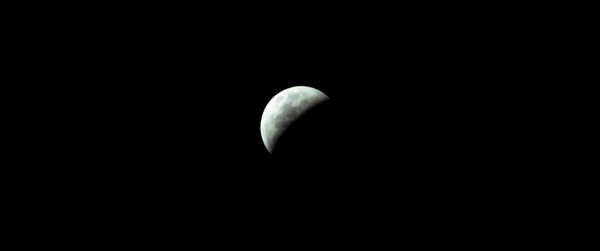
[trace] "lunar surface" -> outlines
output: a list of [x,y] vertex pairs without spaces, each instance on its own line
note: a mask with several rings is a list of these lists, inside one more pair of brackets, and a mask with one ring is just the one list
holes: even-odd
[[284,133],[288,126],[309,110],[319,104],[329,99],[329,97],[319,90],[305,86],[297,86],[283,90],[272,98],[267,105],[262,115],[260,128],[263,142],[270,153],[272,153],[276,143],[280,136]]

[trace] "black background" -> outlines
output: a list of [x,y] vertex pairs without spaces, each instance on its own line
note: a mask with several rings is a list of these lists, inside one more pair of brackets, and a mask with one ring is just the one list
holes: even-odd
[[[520,138],[524,125],[513,118],[530,116],[516,107],[529,91],[519,85],[527,80],[522,74],[527,65],[527,55],[515,57],[516,45],[525,46],[519,40],[503,35],[503,28],[493,19],[483,19],[487,12],[465,16],[442,10],[361,15],[340,11],[353,18],[341,20],[333,9],[314,15],[299,9],[280,11],[267,18],[241,10],[222,15],[202,15],[190,10],[147,12],[135,8],[110,16],[82,12],[59,23],[37,23],[39,37],[29,40],[33,62],[43,69],[34,76],[48,83],[31,89],[48,104],[35,107],[37,121],[28,127],[36,143],[28,146],[42,153],[34,159],[53,167],[31,171],[48,189],[36,190],[40,198],[50,198],[42,205],[78,219],[75,228],[95,226],[98,231],[139,235],[164,233],[164,229],[181,238],[188,235],[251,239],[256,234],[291,242],[306,243],[302,239],[345,237],[351,236],[383,238],[401,235],[408,239],[449,238],[487,233],[491,229],[498,231],[510,221],[514,204],[505,203],[531,172],[520,169],[519,157],[527,152],[528,138]],[[277,153],[269,154],[262,142],[259,125],[262,112],[269,100],[282,89],[298,85],[314,86],[332,98],[293,126],[282,140]],[[522,194],[509,200],[526,199]]]

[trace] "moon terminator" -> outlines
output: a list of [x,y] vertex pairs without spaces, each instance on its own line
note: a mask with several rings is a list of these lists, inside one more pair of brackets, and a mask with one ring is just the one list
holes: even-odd
[[271,99],[263,112],[260,126],[262,139],[268,151],[272,153],[277,142],[280,136],[284,133],[291,123],[295,121],[305,113],[317,105],[329,99],[329,97],[322,92],[314,88],[306,86],[296,86],[284,90],[280,92]]

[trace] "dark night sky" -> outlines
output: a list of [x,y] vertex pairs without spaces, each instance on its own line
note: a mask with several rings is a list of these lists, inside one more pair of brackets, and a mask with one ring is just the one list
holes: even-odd
[[[457,224],[458,218],[474,226],[504,206],[496,204],[510,189],[502,184],[508,179],[515,185],[527,176],[514,164],[529,142],[515,140],[518,123],[505,118],[527,115],[514,112],[519,99],[528,92],[519,85],[528,79],[519,78],[523,68],[515,64],[511,41],[492,32],[498,24],[454,19],[452,14],[428,16],[387,13],[367,22],[357,21],[340,24],[332,17],[327,23],[299,21],[284,25],[271,19],[248,22],[222,20],[214,26],[211,18],[182,14],[108,22],[65,22],[74,27],[53,29],[41,37],[50,42],[35,55],[43,58],[36,63],[53,66],[39,75],[50,84],[34,89],[52,105],[36,107],[38,122],[30,126],[36,141],[34,148],[43,153],[37,160],[55,164],[56,168],[37,170],[38,178],[54,177],[47,187],[63,187],[49,204],[74,203],[80,206],[80,215],[95,214],[98,220],[118,225],[125,221],[132,225],[174,226],[184,232],[191,225],[209,224],[214,235],[228,231],[228,226],[241,224],[240,231],[254,231],[252,226],[262,225],[276,231],[293,226],[299,232],[337,228],[373,228],[373,222],[391,222],[403,214],[404,231],[424,239],[427,226]],[[295,85],[305,85],[319,89],[332,98],[285,138],[280,155],[270,155],[262,143],[259,126],[264,105],[279,91]],[[304,15],[279,14],[298,20]]]

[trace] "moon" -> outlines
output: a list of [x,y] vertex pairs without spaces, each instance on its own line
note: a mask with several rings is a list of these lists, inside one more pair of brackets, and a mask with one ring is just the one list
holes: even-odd
[[284,133],[291,123],[292,123],[312,108],[330,98],[322,92],[314,88],[306,86],[296,86],[284,90],[280,92],[271,99],[265,108],[262,115],[260,127],[263,142],[268,151],[272,153],[275,146],[280,136]]

